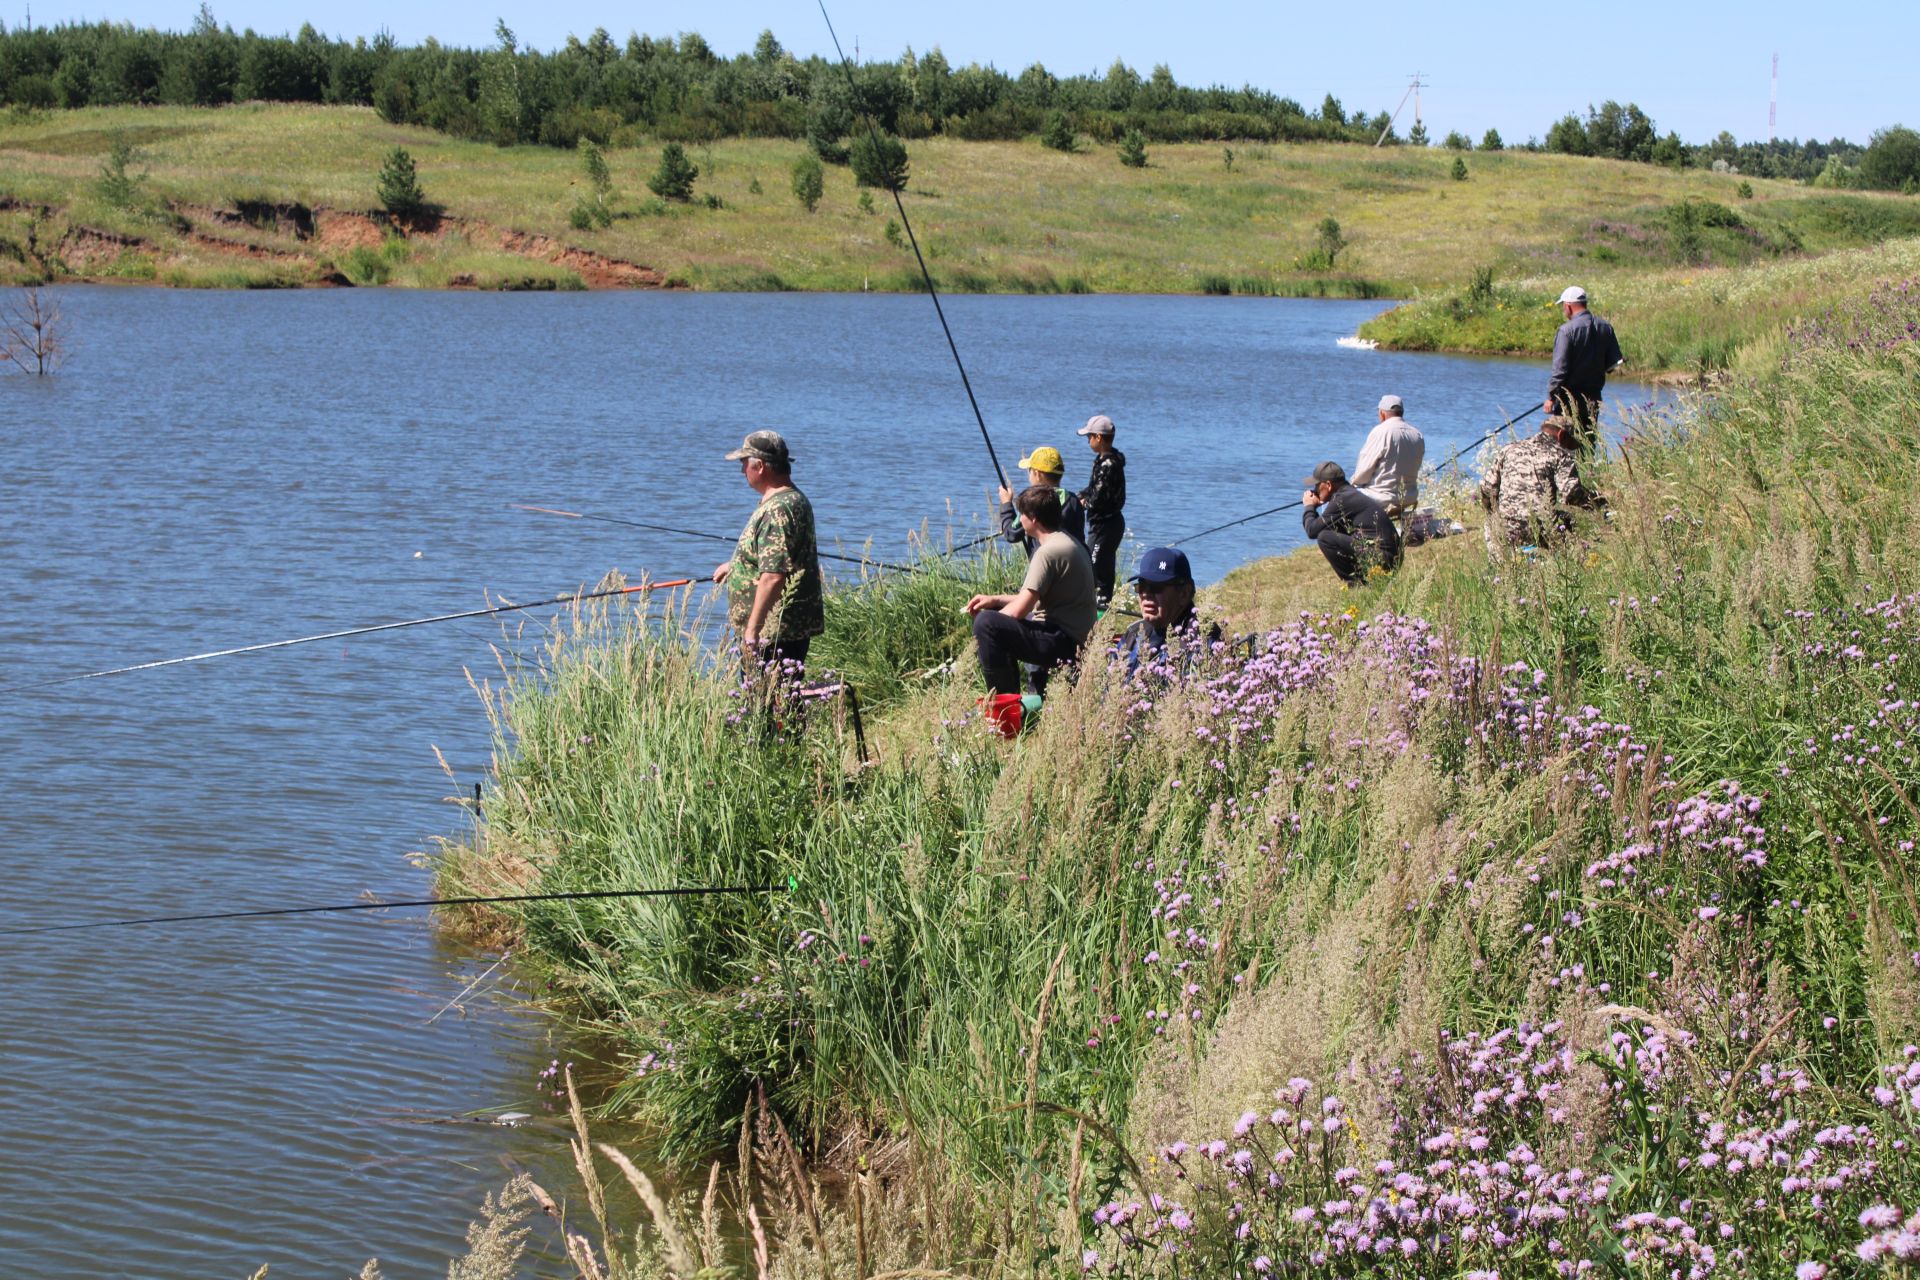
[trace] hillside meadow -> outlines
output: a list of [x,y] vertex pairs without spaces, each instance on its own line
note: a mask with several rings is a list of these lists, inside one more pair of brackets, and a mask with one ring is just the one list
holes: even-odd
[[[46,277],[143,280],[177,285],[278,286],[312,283],[561,288],[617,284],[729,289],[909,289],[919,284],[885,192],[865,211],[848,170],[828,165],[823,200],[808,214],[789,189],[802,142],[738,139],[689,148],[700,173],[692,203],[659,202],[645,188],[659,155],[653,146],[609,151],[615,217],[606,229],[575,230],[569,216],[587,189],[577,154],[535,146],[501,147],[384,123],[368,108],[244,104],[222,108],[103,108],[9,113],[0,119],[0,281]],[[1911,199],[1832,192],[1708,172],[1520,152],[1466,153],[1467,179],[1451,178],[1455,152],[1331,144],[1236,145],[1194,144],[1152,146],[1146,169],[1129,169],[1085,138],[1071,156],[1026,142],[913,141],[906,206],[941,287],[956,290],[1234,293],[1401,297],[1463,289],[1476,266],[1504,281],[1580,279],[1601,294],[1611,282],[1665,274],[1674,261],[1669,210],[1690,203],[1738,211],[1740,228],[1682,247],[1717,265],[1800,260],[1920,232],[1920,205]],[[375,182],[383,157],[396,145],[413,155],[424,191],[445,216],[405,236],[376,210]],[[98,181],[116,136],[134,145],[135,197],[110,204]],[[1323,219],[1336,219],[1346,244],[1329,265],[1312,257]]]
[[[1207,600],[1229,637],[1196,664],[1127,675],[1095,655],[1017,741],[983,724],[959,602],[1015,566],[927,553],[936,574],[879,576],[835,592],[811,670],[863,690],[864,739],[840,700],[782,701],[691,647],[673,605],[575,615],[538,661],[484,688],[499,738],[479,839],[441,851],[443,891],[480,894],[698,882],[787,886],[752,898],[526,905],[463,923],[533,962],[565,1008],[608,1036],[606,1111],[645,1120],[690,1188],[574,1249],[579,1274],[1117,1276],[1861,1276],[1902,1274],[1920,1227],[1920,667],[1920,564],[1906,531],[1916,500],[1920,289],[1889,274],[1864,283],[1765,366],[1643,421],[1588,473],[1610,504],[1556,549],[1490,560],[1477,532],[1414,549],[1398,572],[1343,592],[1313,550],[1237,569]],[[1458,517],[1479,524],[1469,469],[1432,481]],[[613,1171],[582,1141],[584,1178]]]

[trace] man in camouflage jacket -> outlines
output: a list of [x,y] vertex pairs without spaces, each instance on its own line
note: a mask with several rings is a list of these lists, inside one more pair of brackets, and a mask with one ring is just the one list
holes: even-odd
[[1598,508],[1602,501],[1585,487],[1579,472],[1576,427],[1571,419],[1557,414],[1546,419],[1539,434],[1503,448],[1493,458],[1479,489],[1482,504],[1489,514],[1487,533],[1489,548],[1497,554],[1510,546],[1550,546],[1570,525],[1569,507]]
[[809,501],[791,482],[791,457],[784,439],[773,431],[756,431],[747,436],[741,447],[726,456],[741,463],[743,474],[761,500],[739,536],[732,559],[715,570],[713,581],[730,586],[729,620],[747,656],[797,665],[805,662],[812,638],[824,630],[823,584],[817,551],[814,518]]

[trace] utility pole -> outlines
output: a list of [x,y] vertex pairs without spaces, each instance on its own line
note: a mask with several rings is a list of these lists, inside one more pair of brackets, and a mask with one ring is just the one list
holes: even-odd
[[1769,142],[1775,141],[1777,137],[1777,96],[1779,57],[1776,51],[1772,57],[1772,75],[1769,108]]
[[1416,72],[1411,75],[1411,83],[1390,117],[1387,125],[1376,140],[1375,147],[1383,145],[1385,137],[1391,132],[1393,124],[1411,96],[1415,103],[1415,118],[1416,126],[1420,121],[1419,89],[1432,86],[1422,80],[1422,73]]

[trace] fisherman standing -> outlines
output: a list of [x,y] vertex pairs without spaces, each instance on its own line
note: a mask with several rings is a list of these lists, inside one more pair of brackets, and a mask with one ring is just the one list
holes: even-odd
[[716,567],[712,581],[729,586],[729,622],[738,635],[744,656],[769,664],[789,664],[795,672],[805,660],[813,637],[824,631],[823,583],[817,552],[814,516],[809,501],[791,482],[791,457],[785,441],[777,432],[762,430],[748,434],[740,447],[725,456],[740,462],[743,475],[760,500],[740,534],[731,560]]
[[1386,507],[1390,516],[1413,510],[1417,502],[1419,474],[1424,461],[1424,435],[1404,418],[1404,401],[1397,394],[1382,395],[1377,407],[1378,421],[1367,437],[1350,480],[1351,484]]
[[1133,580],[1140,603],[1141,618],[1127,627],[1114,645],[1114,656],[1124,661],[1130,677],[1143,665],[1167,660],[1170,649],[1172,664],[1182,670],[1190,669],[1222,635],[1217,623],[1202,630],[1195,608],[1195,585],[1188,557],[1175,547],[1154,547],[1143,553]]
[[1601,404],[1607,374],[1624,359],[1611,324],[1589,311],[1587,292],[1578,285],[1566,287],[1558,301],[1566,320],[1556,332],[1548,393],[1543,407],[1548,414],[1560,414],[1572,418],[1581,448],[1591,448],[1597,438]]
[[1489,516],[1487,535],[1489,550],[1498,557],[1509,546],[1551,546],[1572,522],[1566,507],[1598,508],[1603,502],[1586,488],[1580,474],[1576,430],[1573,421],[1564,415],[1548,416],[1537,435],[1502,448],[1490,462],[1480,488],[1481,501]]
[[1060,529],[1062,506],[1051,488],[1037,484],[1020,493],[1015,504],[1024,534],[1036,547],[1020,590],[1013,594],[975,595],[967,604],[981,669],[989,690],[997,695],[1018,693],[1018,664],[1024,661],[1038,668],[1032,682],[1035,692],[1042,692],[1051,669],[1074,661],[1098,618],[1092,567],[1084,546]]
[[[1086,542],[1085,515],[1079,496],[1060,487],[1065,471],[1064,461],[1058,450],[1050,446],[1041,446],[1033,450],[1029,456],[1020,459],[1017,465],[1028,471],[1029,487],[1051,489],[1061,509],[1059,528],[1084,548]],[[1024,543],[1030,559],[1034,556],[1038,544],[1034,538],[1023,533],[1011,489],[1003,485],[999,490],[1001,535],[1010,543]]]
[[1381,502],[1351,486],[1341,465],[1328,460],[1316,467],[1308,482],[1312,487],[1303,494],[1303,529],[1308,538],[1315,541],[1335,572],[1349,586],[1365,585],[1370,569],[1394,570],[1400,564],[1402,548],[1398,531]]
[[1110,416],[1099,414],[1090,418],[1078,434],[1086,438],[1095,455],[1088,484],[1078,495],[1084,509],[1088,551],[1092,561],[1099,605],[1104,610],[1112,595],[1115,581],[1117,550],[1127,528],[1123,511],[1126,495],[1125,456],[1113,446],[1115,427]]

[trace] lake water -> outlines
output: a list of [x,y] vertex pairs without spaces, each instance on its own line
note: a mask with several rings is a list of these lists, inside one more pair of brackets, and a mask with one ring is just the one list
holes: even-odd
[[[522,502],[732,534],[753,500],[724,452],[755,427],[785,432],[825,536],[894,556],[923,519],[972,537],[994,478],[947,350],[925,297],[630,294],[519,296],[362,291],[248,294],[61,288],[74,354],[57,379],[0,378],[0,685],[323,631],[560,593],[615,569],[666,576],[710,569],[726,552],[718,543],[514,512]],[[511,967],[446,944],[413,912],[0,936],[0,1274],[161,1277],[341,1277],[377,1254],[391,1277],[442,1274],[471,1214],[513,1157],[563,1185],[564,1137],[556,1128],[430,1122],[490,1110],[542,1111],[538,1072],[567,1051],[552,1023],[523,1006]],[[0,929],[147,915],[428,895],[431,880],[405,856],[466,825],[448,796],[469,793],[487,762],[486,723],[462,670],[489,671],[497,628],[483,621],[435,626],[0,696],[0,839],[10,879]],[[1383,391],[1402,393],[1434,459],[1543,397],[1544,363],[1365,353],[1334,345],[1383,304],[1246,299],[958,297],[945,304],[1005,467],[1039,443],[1061,448],[1077,488],[1089,455],[1073,431],[1094,411],[1117,420],[1136,537],[1159,542],[1296,498],[1307,471],[1326,456],[1351,464]],[[1201,578],[1301,542],[1296,512],[1194,543]],[[1629,383],[1615,404],[1647,400]]]

